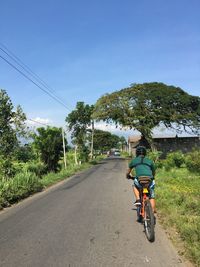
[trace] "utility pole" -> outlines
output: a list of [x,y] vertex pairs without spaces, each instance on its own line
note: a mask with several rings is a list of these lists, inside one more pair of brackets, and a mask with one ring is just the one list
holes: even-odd
[[94,120],[92,120],[92,130],[91,143],[91,159],[93,159],[93,152],[94,138]]
[[74,149],[75,153],[74,151],[75,164],[78,165],[77,156],[77,148],[78,148],[76,144],[75,147],[75,151]]
[[65,145],[65,141],[64,130],[62,127],[62,135],[63,143],[63,147],[64,161],[64,167],[66,170],[66,156]]

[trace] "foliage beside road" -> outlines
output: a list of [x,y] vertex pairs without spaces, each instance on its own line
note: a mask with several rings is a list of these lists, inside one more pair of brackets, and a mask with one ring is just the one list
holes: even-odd
[[[78,102],[76,109],[67,116],[68,127],[72,132],[72,143],[76,146],[72,148],[69,147],[62,128],[47,126],[34,129],[28,129],[26,122],[26,116],[23,112],[20,106],[15,109],[10,98],[5,90],[0,90],[0,208],[8,206],[34,193],[39,191],[52,184],[64,179],[85,168],[95,163],[92,156],[95,156],[95,151],[92,147],[92,138],[95,140],[94,145],[100,147],[103,141],[96,137],[97,131],[92,132],[88,127],[92,124],[91,113],[94,106],[85,105],[84,102]],[[101,131],[101,135],[109,135],[109,141],[107,143],[106,149],[112,148],[113,145],[121,147],[126,140],[106,132]],[[67,153],[66,165],[67,168],[64,167],[64,157]],[[98,156],[103,151],[98,149]]]
[[90,167],[95,164],[103,158],[100,156],[95,160],[78,165],[73,164],[73,162],[68,162],[66,169],[62,169],[61,171],[56,173],[54,172],[50,172],[40,177],[34,171],[30,171],[24,170],[18,173],[11,179],[4,179],[0,180],[0,207],[6,207],[21,200],[22,199],[27,197],[34,193],[41,191],[46,188],[50,186],[71,176],[79,171],[83,170]]
[[180,251],[184,255],[198,266],[200,266],[200,251],[199,247],[200,241],[200,196],[199,192],[200,186],[200,175],[192,172],[188,170],[184,167],[180,168],[174,167],[169,170],[167,170],[164,168],[158,170],[156,178],[157,184],[157,203],[158,215],[161,222],[169,233],[171,233],[171,237],[174,241],[179,243]]
[[42,184],[38,176],[37,177],[34,173],[28,172],[22,172],[17,174],[11,179],[4,179],[0,180],[0,207],[6,207],[36,192],[41,190],[42,188]]

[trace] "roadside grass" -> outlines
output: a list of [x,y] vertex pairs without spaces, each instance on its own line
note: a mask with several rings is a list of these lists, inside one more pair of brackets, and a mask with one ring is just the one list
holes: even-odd
[[48,187],[71,176],[80,171],[88,168],[95,164],[92,163],[94,162],[90,163],[84,163],[80,165],[68,165],[66,169],[62,169],[60,172],[56,173],[49,173],[43,176],[41,182],[43,186],[44,187]]
[[89,162],[78,165],[68,162],[67,168],[62,170],[57,173],[49,173],[41,177],[36,175],[34,172],[27,171],[23,169],[22,171],[17,173],[13,178],[7,179],[0,179],[0,209],[10,206],[10,205],[19,201],[37,192],[41,191],[50,186],[73,175],[78,172],[87,169],[96,164],[104,158],[100,156],[93,160]]
[[18,173],[11,179],[4,179],[0,180],[0,206],[5,207],[6,207],[20,200],[21,199],[25,198],[34,193],[42,190],[42,185],[40,180],[39,177],[34,174],[34,173],[24,171],[20,173]]
[[[185,168],[174,168],[168,171],[163,169],[159,169],[156,176],[157,188],[156,192],[157,194],[157,201],[158,215],[161,222],[170,234],[171,229],[171,237],[177,244],[180,239],[182,244],[180,253],[187,257],[191,261],[198,266],[200,266],[200,192],[199,194],[200,186],[200,175],[191,173]],[[176,234],[174,237],[174,232]]]

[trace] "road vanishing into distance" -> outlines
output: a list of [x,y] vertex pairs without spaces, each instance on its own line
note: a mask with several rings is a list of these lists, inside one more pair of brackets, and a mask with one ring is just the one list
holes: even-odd
[[45,191],[35,195],[10,208],[8,208],[0,213],[0,267],[51,267],[95,266],[110,267],[114,266],[125,267],[131,266],[138,267],[146,266],[155,267],[160,267],[177,266],[182,267],[187,265],[180,258],[158,223],[156,226],[156,238],[155,242],[151,243],[147,240],[143,231],[143,226],[136,222],[136,212],[133,208],[132,182],[125,179],[125,173],[128,165],[126,160],[119,158],[108,158],[90,169],[78,174],[67,180],[56,185]]

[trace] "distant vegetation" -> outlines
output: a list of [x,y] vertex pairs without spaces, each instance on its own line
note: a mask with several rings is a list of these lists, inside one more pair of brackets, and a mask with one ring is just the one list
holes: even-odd
[[[92,165],[101,158],[102,153],[114,147],[121,148],[127,141],[123,138],[105,131],[95,130],[92,133],[89,127],[92,121],[91,116],[91,112],[94,106],[85,105],[84,102],[78,102],[75,110],[70,113],[66,119],[69,129],[72,130],[72,139],[74,144],[74,148],[69,147],[66,139],[62,134],[61,128],[47,126],[38,128],[34,131],[29,130],[25,122],[27,117],[19,105],[15,110],[10,98],[5,90],[0,90],[0,207],[5,207],[38,191],[42,190],[47,186],[68,177],[78,171]],[[64,164],[64,156],[63,137],[64,139],[66,155],[66,170]],[[92,137],[93,139],[93,157],[90,156]],[[25,144],[20,142],[21,139],[30,141]]]
[[[6,207],[27,197],[32,194],[42,190],[49,186],[67,178],[71,176],[77,172],[89,167],[95,164],[95,160],[89,163],[84,163],[80,165],[75,165],[72,159],[74,156],[72,151],[68,153],[67,162],[67,169],[62,168],[58,173],[53,172],[49,172],[43,171],[44,165],[39,166],[37,163],[30,162],[30,163],[21,164],[20,169],[18,166],[18,170],[15,175],[11,178],[1,178],[0,183],[0,207]],[[97,157],[97,161],[101,159],[101,157]]]
[[94,155],[95,151],[99,153],[102,153],[111,149],[112,148],[123,148],[124,145],[126,145],[126,141],[124,137],[120,137],[109,132],[95,129],[94,126],[94,120],[92,119],[92,115],[94,111],[94,106],[86,104],[83,102],[77,102],[76,108],[66,117],[66,121],[68,126],[68,128],[71,132],[72,141],[75,146],[75,155],[79,154],[79,159],[77,155],[74,162],[83,161],[88,161],[89,158],[92,159]]

